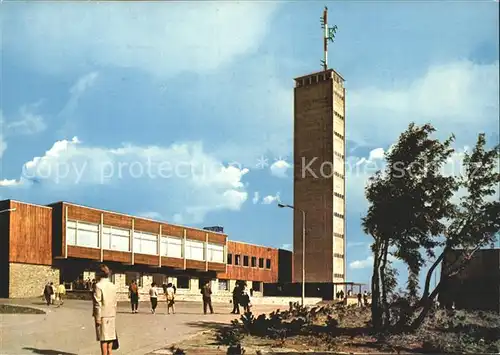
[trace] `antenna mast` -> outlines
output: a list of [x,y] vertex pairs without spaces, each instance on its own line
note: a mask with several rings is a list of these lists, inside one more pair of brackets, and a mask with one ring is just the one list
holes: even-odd
[[337,30],[337,26],[335,24],[334,26],[329,28],[328,25],[328,8],[325,6],[323,13],[323,15],[321,18],[321,27],[324,31],[324,39],[323,37],[324,42],[323,46],[324,54],[324,58],[321,62],[324,71],[328,70],[328,43],[329,41],[334,42],[335,36]]

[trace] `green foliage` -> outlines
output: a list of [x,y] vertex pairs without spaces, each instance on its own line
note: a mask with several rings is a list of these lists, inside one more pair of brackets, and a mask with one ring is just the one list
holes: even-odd
[[236,345],[240,344],[244,337],[244,334],[241,329],[238,325],[233,323],[232,326],[220,328],[216,333],[216,339],[219,344],[233,346],[231,345]]
[[[485,136],[481,133],[472,152],[465,153],[463,163],[465,170],[464,176],[444,176],[442,169],[454,152],[452,146],[453,136],[442,142],[430,136],[436,131],[430,124],[419,126],[412,123],[385,155],[387,166],[370,178],[365,193],[370,204],[366,215],[362,220],[363,230],[374,238],[372,249],[374,256],[372,283],[372,315],[375,328],[388,327],[394,324],[404,325],[411,321],[413,329],[420,326],[430,309],[433,300],[442,286],[441,281],[437,288],[430,293],[430,279],[437,266],[443,259],[444,253],[451,249],[459,247],[469,250],[452,268],[443,271],[444,279],[455,276],[464,268],[474,251],[491,243],[500,229],[500,202],[491,199],[500,182],[498,163],[500,156],[500,146],[487,150]],[[388,303],[395,290],[395,276],[387,255],[392,255],[406,264],[408,270],[407,297],[409,304],[403,305],[400,299],[395,311]],[[438,246],[444,249],[427,273],[422,297],[418,299],[418,282],[421,270],[429,258],[436,258],[435,250]],[[465,192],[458,204],[453,203],[452,197],[460,189]],[[423,307],[417,317],[418,307]],[[396,315],[397,321],[390,318]]]

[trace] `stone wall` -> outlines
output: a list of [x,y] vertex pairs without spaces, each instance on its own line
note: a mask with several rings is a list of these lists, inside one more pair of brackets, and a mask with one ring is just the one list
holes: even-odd
[[41,297],[43,293],[43,290],[47,282],[52,282],[56,285],[58,285],[60,281],[60,274],[59,270],[50,266],[14,263],[9,263],[9,298],[20,298]]

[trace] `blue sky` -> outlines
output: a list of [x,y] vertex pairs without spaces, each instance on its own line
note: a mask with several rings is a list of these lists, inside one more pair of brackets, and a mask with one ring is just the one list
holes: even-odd
[[[61,200],[197,226],[222,225],[232,239],[278,247],[292,243],[292,214],[273,205],[277,195],[284,202],[293,202],[291,173],[293,108],[293,78],[319,70],[322,57],[322,35],[319,20],[324,4],[329,7],[329,23],[338,25],[337,40],[331,47],[330,64],[346,78],[346,133],[350,170],[347,176],[347,279],[367,283],[370,274],[369,239],[358,226],[366,206],[362,191],[369,175],[383,165],[379,154],[390,146],[410,121],[433,122],[442,137],[455,132],[457,149],[473,144],[478,132],[486,132],[490,141],[498,141],[498,62],[498,2],[252,2],[88,3],[2,3],[1,70],[0,197],[45,204]],[[260,157],[266,157],[269,166],[257,165]]]

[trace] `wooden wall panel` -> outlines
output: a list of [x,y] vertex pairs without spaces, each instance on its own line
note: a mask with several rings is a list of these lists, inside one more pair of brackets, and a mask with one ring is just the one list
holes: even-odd
[[146,232],[154,234],[158,234],[159,233],[159,229],[160,223],[149,220],[142,219],[138,218],[134,218],[134,230]]
[[203,270],[203,272],[206,268],[206,264],[205,261],[190,260],[186,260],[186,269],[190,269]]
[[84,247],[80,247],[68,245],[68,257],[82,258],[87,259],[100,260],[100,249],[88,248]]
[[104,213],[103,218],[103,224],[105,225],[117,227],[119,228],[130,229],[132,228],[132,217],[116,214],[109,212],[102,212]]
[[210,243],[219,244],[226,244],[227,236],[227,235],[220,234],[214,233],[209,233],[209,241]]
[[107,250],[103,250],[103,260],[104,262],[109,261],[118,262],[129,263],[131,260],[131,254],[132,253]]
[[161,264],[162,262],[162,266],[166,266],[176,268],[183,269],[184,265],[184,259],[166,257],[162,257]]
[[64,205],[68,207],[68,219],[98,224],[100,224],[101,220],[101,212],[97,210],[91,209],[85,207],[68,204]]
[[[227,265],[227,272],[222,272],[217,274],[217,277],[221,279],[243,280],[250,281],[258,281],[272,283],[278,281],[278,249],[230,241],[228,243],[228,254],[232,254],[233,265]],[[249,256],[249,267],[243,266],[243,256]],[[235,255],[241,255],[240,264],[239,266],[234,265]],[[251,257],[257,257],[257,267],[251,267]],[[259,268],[258,265],[259,258],[264,258],[264,268]],[[266,259],[271,259],[271,269],[266,269]]]
[[221,272],[224,273],[226,269],[226,265],[222,263],[217,263],[209,262],[208,265],[208,270],[211,271]]
[[10,213],[9,261],[14,262],[45,265],[52,265],[52,208],[44,206],[39,206],[11,201],[11,208],[16,208],[16,211]]
[[137,264],[141,264],[150,265],[155,266],[153,265],[158,265],[158,256],[142,254],[134,254],[134,263]]
[[167,236],[183,237],[184,230],[182,227],[178,226],[171,225],[163,223],[162,224],[162,235]]
[[186,238],[192,240],[202,241],[206,241],[206,232],[199,230],[194,229],[186,228]]

